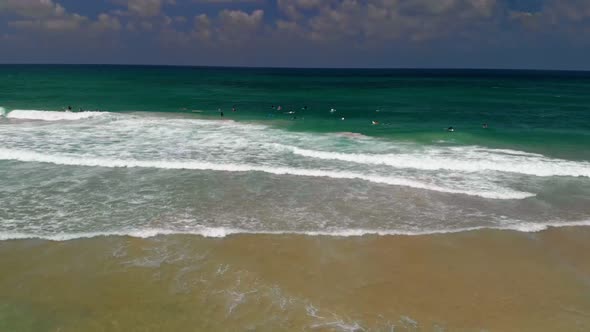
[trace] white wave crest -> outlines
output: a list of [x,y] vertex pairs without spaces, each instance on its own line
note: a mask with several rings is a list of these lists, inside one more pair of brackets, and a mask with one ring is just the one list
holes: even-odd
[[94,232],[43,234],[11,232],[0,232],[0,241],[30,239],[40,239],[52,241],[65,241],[100,237],[123,236],[138,238],[149,238],[168,235],[193,235],[211,238],[222,238],[233,235],[291,235],[337,237],[387,236],[418,236],[438,234],[450,234],[483,230],[499,230],[514,231],[526,233],[534,233],[544,231],[550,228],[573,227],[583,227],[590,226],[590,220],[585,221],[557,222],[536,223],[522,222],[505,226],[491,227],[480,226],[453,229],[413,231],[397,230],[363,229],[349,229],[314,231],[287,231],[253,230],[219,227],[197,227],[193,229],[184,229],[180,230],[151,228],[140,230],[129,230]]
[[[284,146],[295,154],[306,157],[328,160],[336,160],[364,164],[384,165],[399,168],[407,168],[425,170],[446,170],[470,172],[495,171],[545,177],[550,176],[576,176],[590,177],[590,163],[584,162],[577,162],[555,159],[551,159],[538,155],[525,153],[517,154],[511,151],[510,157],[499,153],[506,153],[506,150],[499,150],[494,154],[489,149],[477,156],[461,158],[461,153],[456,151],[452,155],[446,156],[425,154],[421,155],[405,154],[362,154],[333,152],[309,150],[296,147]],[[466,151],[466,155],[478,152]]]
[[14,110],[7,113],[6,117],[13,119],[31,120],[52,121],[61,121],[65,120],[70,121],[92,118],[109,114],[108,112],[89,111],[79,112],[55,111],[27,110]]
[[96,167],[102,167],[121,168],[130,167],[199,170],[207,170],[233,172],[260,172],[278,175],[287,175],[311,177],[320,177],[336,179],[361,180],[383,184],[408,187],[448,193],[476,196],[493,199],[523,199],[535,196],[535,194],[505,189],[498,191],[488,191],[466,190],[447,188],[432,184],[401,178],[370,175],[345,171],[341,171],[306,169],[287,167],[259,166],[244,164],[219,164],[207,162],[194,161],[145,160],[94,158],[72,155],[51,155],[34,152],[8,149],[0,149],[0,160],[13,160],[25,162],[41,162],[62,165]]

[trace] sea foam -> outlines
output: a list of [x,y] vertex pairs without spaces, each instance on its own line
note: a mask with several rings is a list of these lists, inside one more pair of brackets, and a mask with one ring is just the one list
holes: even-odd
[[419,236],[441,234],[450,234],[484,230],[516,231],[526,233],[534,233],[544,231],[550,228],[590,226],[590,220],[582,221],[533,223],[527,222],[520,222],[504,226],[488,227],[484,226],[449,229],[411,231],[401,230],[371,229],[342,229],[317,231],[265,230],[251,230],[235,228],[215,227],[196,227],[192,229],[184,228],[180,230],[151,228],[133,230],[135,229],[113,231],[69,233],[38,233],[0,232],[0,241],[8,240],[39,239],[53,241],[68,241],[72,240],[115,236],[119,237],[148,238],[171,235],[192,235],[210,238],[223,238],[234,235],[297,235],[306,236],[341,237],[386,236]]
[[[462,151],[455,151],[454,155],[446,156],[422,154],[375,154],[347,153],[320,151],[284,146],[295,154],[305,157],[328,160],[336,160],[363,164],[384,165],[399,168],[408,168],[424,170],[447,170],[469,172],[494,171],[546,177],[551,176],[577,176],[590,177],[590,162],[577,162],[555,159],[549,159],[539,155],[531,154],[516,154],[517,151],[497,150],[487,150],[479,152],[466,149]],[[461,155],[468,157],[460,159]],[[482,155],[475,156],[478,152]]]
[[86,119],[102,116],[109,114],[108,112],[88,111],[81,112],[53,111],[29,110],[12,110],[6,114],[6,118],[28,120],[53,121],[63,121],[65,120],[70,121]]
[[96,167],[124,168],[129,167],[172,169],[224,171],[229,172],[260,172],[278,175],[287,175],[311,177],[320,177],[336,179],[360,180],[389,185],[402,186],[441,192],[474,196],[493,199],[523,199],[535,196],[535,194],[517,191],[506,188],[496,192],[454,189],[404,178],[369,175],[347,171],[338,171],[284,167],[264,166],[244,164],[221,164],[197,161],[149,160],[121,159],[95,158],[71,155],[53,155],[34,152],[0,148],[0,160],[14,160],[24,162],[40,162],[61,165]]

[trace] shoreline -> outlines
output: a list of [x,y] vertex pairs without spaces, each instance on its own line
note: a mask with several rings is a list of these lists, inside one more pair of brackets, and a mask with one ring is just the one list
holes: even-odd
[[168,236],[192,236],[205,239],[226,239],[243,236],[292,236],[328,238],[337,239],[383,237],[413,237],[447,235],[481,232],[511,232],[527,234],[541,233],[553,230],[573,228],[590,228],[590,221],[559,222],[535,224],[531,223],[515,225],[511,227],[471,227],[453,230],[440,230],[410,231],[358,229],[347,229],[328,231],[259,231],[218,227],[203,227],[199,230],[187,231],[160,229],[151,229],[139,230],[78,233],[46,235],[29,234],[16,232],[12,233],[0,234],[0,241],[10,241],[35,240],[53,242],[59,242],[103,238],[155,239]]

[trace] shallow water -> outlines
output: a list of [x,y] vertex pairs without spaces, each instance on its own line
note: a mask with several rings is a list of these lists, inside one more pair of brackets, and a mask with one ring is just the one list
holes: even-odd
[[236,233],[288,233],[336,235],[441,233],[486,228],[538,231],[548,226],[586,225],[590,219],[590,162],[555,158],[531,152],[473,146],[400,142],[384,138],[333,133],[294,132],[270,125],[147,114],[41,112],[16,110],[9,113],[0,123],[3,144],[0,150],[3,208],[0,214],[0,239],[36,237],[51,239],[68,239],[106,234],[124,234],[142,237],[158,234],[184,233],[219,236]]

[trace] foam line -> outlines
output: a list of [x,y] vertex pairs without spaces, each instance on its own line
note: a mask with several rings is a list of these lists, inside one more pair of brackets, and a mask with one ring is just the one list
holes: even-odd
[[26,110],[12,110],[6,114],[6,118],[17,119],[29,120],[52,121],[61,121],[65,120],[70,121],[92,118],[109,114],[108,112],[85,111],[83,112],[70,112],[62,111],[64,112],[54,111]]
[[490,230],[500,230],[515,231],[527,233],[534,233],[543,231],[550,228],[590,226],[590,220],[585,221],[559,222],[535,223],[519,223],[502,227],[471,227],[442,230],[407,231],[399,230],[346,229],[329,231],[272,231],[262,230],[258,231],[232,228],[216,227],[198,227],[193,230],[182,230],[160,229],[128,230],[97,232],[42,234],[10,232],[0,232],[0,240],[4,241],[8,240],[39,239],[54,241],[65,241],[100,237],[123,236],[138,238],[149,238],[168,235],[195,235],[210,238],[222,238],[233,235],[245,234],[256,235],[299,235],[310,236],[343,237],[382,236],[414,236],[458,233],[489,229]]
[[141,160],[125,159],[88,158],[88,157],[60,155],[50,155],[33,152],[0,148],[0,160],[13,160],[25,162],[39,162],[73,166],[102,167],[121,168],[132,167],[170,169],[208,170],[232,172],[261,172],[278,175],[289,175],[311,177],[320,177],[336,179],[362,180],[376,183],[399,186],[449,193],[483,197],[493,199],[524,199],[536,195],[529,193],[505,189],[501,192],[496,192],[453,189],[402,178],[367,175],[353,172],[307,169],[284,167],[260,166],[242,164],[218,164],[206,162],[194,161]]
[[516,173],[543,177],[558,176],[590,177],[590,163],[584,162],[577,162],[541,157],[517,157],[511,156],[510,160],[488,152],[476,160],[438,156],[397,154],[362,154],[331,152],[311,150],[295,147],[283,146],[295,154],[306,157],[327,160],[336,160],[361,164],[385,165],[400,168],[407,168],[425,170],[446,170],[470,172],[495,171],[511,173]]

